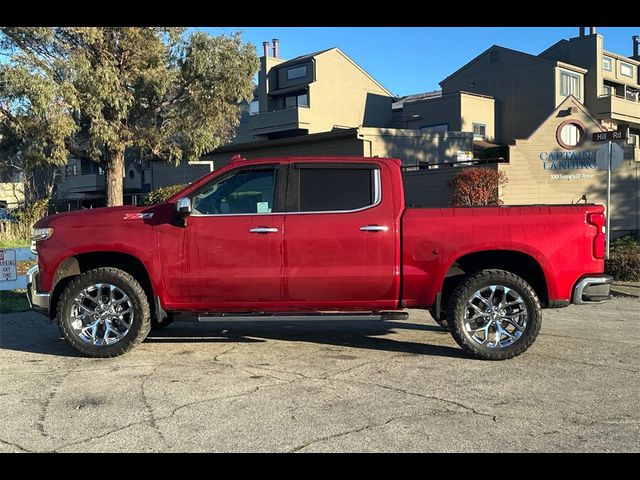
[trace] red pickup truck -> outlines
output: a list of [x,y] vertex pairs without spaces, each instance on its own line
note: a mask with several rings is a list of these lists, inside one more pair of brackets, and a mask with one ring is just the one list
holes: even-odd
[[273,318],[279,315],[352,316],[362,314],[364,318],[402,316],[404,308],[428,308],[435,320],[448,329],[461,347],[474,356],[485,359],[507,359],[522,353],[534,342],[541,325],[541,309],[609,300],[611,277],[603,274],[605,247],[605,219],[601,205],[525,206],[466,208],[405,208],[400,160],[354,157],[292,157],[249,160],[238,159],[193,183],[163,203],[152,206],[127,206],[62,213],[44,217],[34,227],[34,240],[39,262],[28,274],[28,295],[33,308],[57,320],[63,336],[81,353],[95,357],[111,357],[125,353],[144,340],[152,326],[162,327],[172,321],[176,313],[191,313],[204,320],[212,316]]

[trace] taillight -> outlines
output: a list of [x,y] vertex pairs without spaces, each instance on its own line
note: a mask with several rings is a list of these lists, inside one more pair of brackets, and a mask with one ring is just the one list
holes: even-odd
[[587,214],[587,222],[590,224],[595,226],[597,230],[593,245],[595,258],[603,259],[605,256],[606,228],[605,223],[605,215],[601,213],[593,214]]

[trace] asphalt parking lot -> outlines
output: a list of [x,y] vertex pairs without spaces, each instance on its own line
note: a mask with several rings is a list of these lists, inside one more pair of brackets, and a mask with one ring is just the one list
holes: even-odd
[[423,312],[412,311],[409,320],[384,322],[356,321],[175,324],[149,337],[141,346],[125,356],[107,360],[79,357],[60,337],[56,328],[34,312],[1,315],[0,329],[0,452],[229,451],[310,452],[384,451],[405,452],[640,451],[640,299],[618,298],[607,304],[547,311],[539,339],[527,353],[511,361],[491,362],[468,359],[449,336]]

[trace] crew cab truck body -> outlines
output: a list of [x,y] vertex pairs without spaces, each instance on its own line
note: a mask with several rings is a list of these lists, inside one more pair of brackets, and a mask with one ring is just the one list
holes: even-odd
[[126,206],[56,214],[43,218],[33,227],[38,263],[29,273],[28,295],[34,308],[57,321],[65,338],[83,354],[100,357],[118,356],[143,341],[152,326],[169,325],[175,312],[216,315],[340,312],[361,313],[397,312],[405,308],[426,308],[469,354],[488,359],[505,359],[520,354],[534,342],[541,324],[541,309],[608,300],[611,277],[603,275],[605,244],[603,207],[599,205],[483,207],[477,208],[405,208],[400,160],[354,157],[293,157],[250,160],[237,159],[195,182],[160,205]]

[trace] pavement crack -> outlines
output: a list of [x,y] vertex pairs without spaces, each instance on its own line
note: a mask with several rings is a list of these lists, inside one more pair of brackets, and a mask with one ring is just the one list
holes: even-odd
[[48,413],[51,403],[57,394],[59,388],[67,377],[69,376],[70,372],[66,372],[53,383],[51,390],[48,394],[42,406],[40,413],[36,422],[36,427],[38,431],[43,437],[48,438],[56,438],[55,436],[48,433],[45,427],[47,419]]
[[165,416],[158,418],[158,420],[165,420],[175,415],[179,411],[183,409],[192,407],[192,406],[206,403],[220,401],[237,398],[248,396],[253,394],[264,388],[288,384],[293,382],[294,380],[284,381],[262,385],[252,388],[252,389],[242,393],[225,396],[209,398],[187,403],[188,404],[181,405],[173,409],[172,412]]
[[394,417],[383,422],[373,424],[369,424],[351,429],[346,431],[337,433],[316,439],[310,441],[302,445],[295,447],[286,453],[294,453],[302,451],[312,445],[322,442],[342,437],[374,428],[385,426],[393,422],[401,419],[424,416],[424,414],[419,415],[402,415]]
[[[488,417],[493,419],[493,421],[497,421],[497,415],[492,414],[478,411],[472,407],[456,401],[444,398],[431,395],[427,395],[402,389],[397,387],[393,387],[375,383],[370,384],[381,388],[399,392],[406,394],[432,400],[443,402],[447,404],[456,406],[477,415],[484,416]],[[361,383],[367,383],[366,381]]]
[[51,451],[57,454],[61,449],[69,447],[104,438],[114,433],[124,430],[133,426],[147,424],[145,423],[150,423],[150,420],[142,420],[137,422],[133,422],[126,425],[100,434],[87,437],[83,439],[61,445]]
[[178,353],[172,355],[166,360],[155,366],[155,367],[149,374],[145,376],[140,385],[141,394],[143,402],[150,418],[149,424],[157,434],[164,445],[167,445],[166,439],[157,422],[155,411],[148,398],[145,388],[148,381],[156,374],[159,369],[172,361]]
[[30,453],[37,453],[33,450],[31,450],[19,444],[7,441],[8,440],[0,439],[0,443],[9,446],[16,448],[21,452]]

